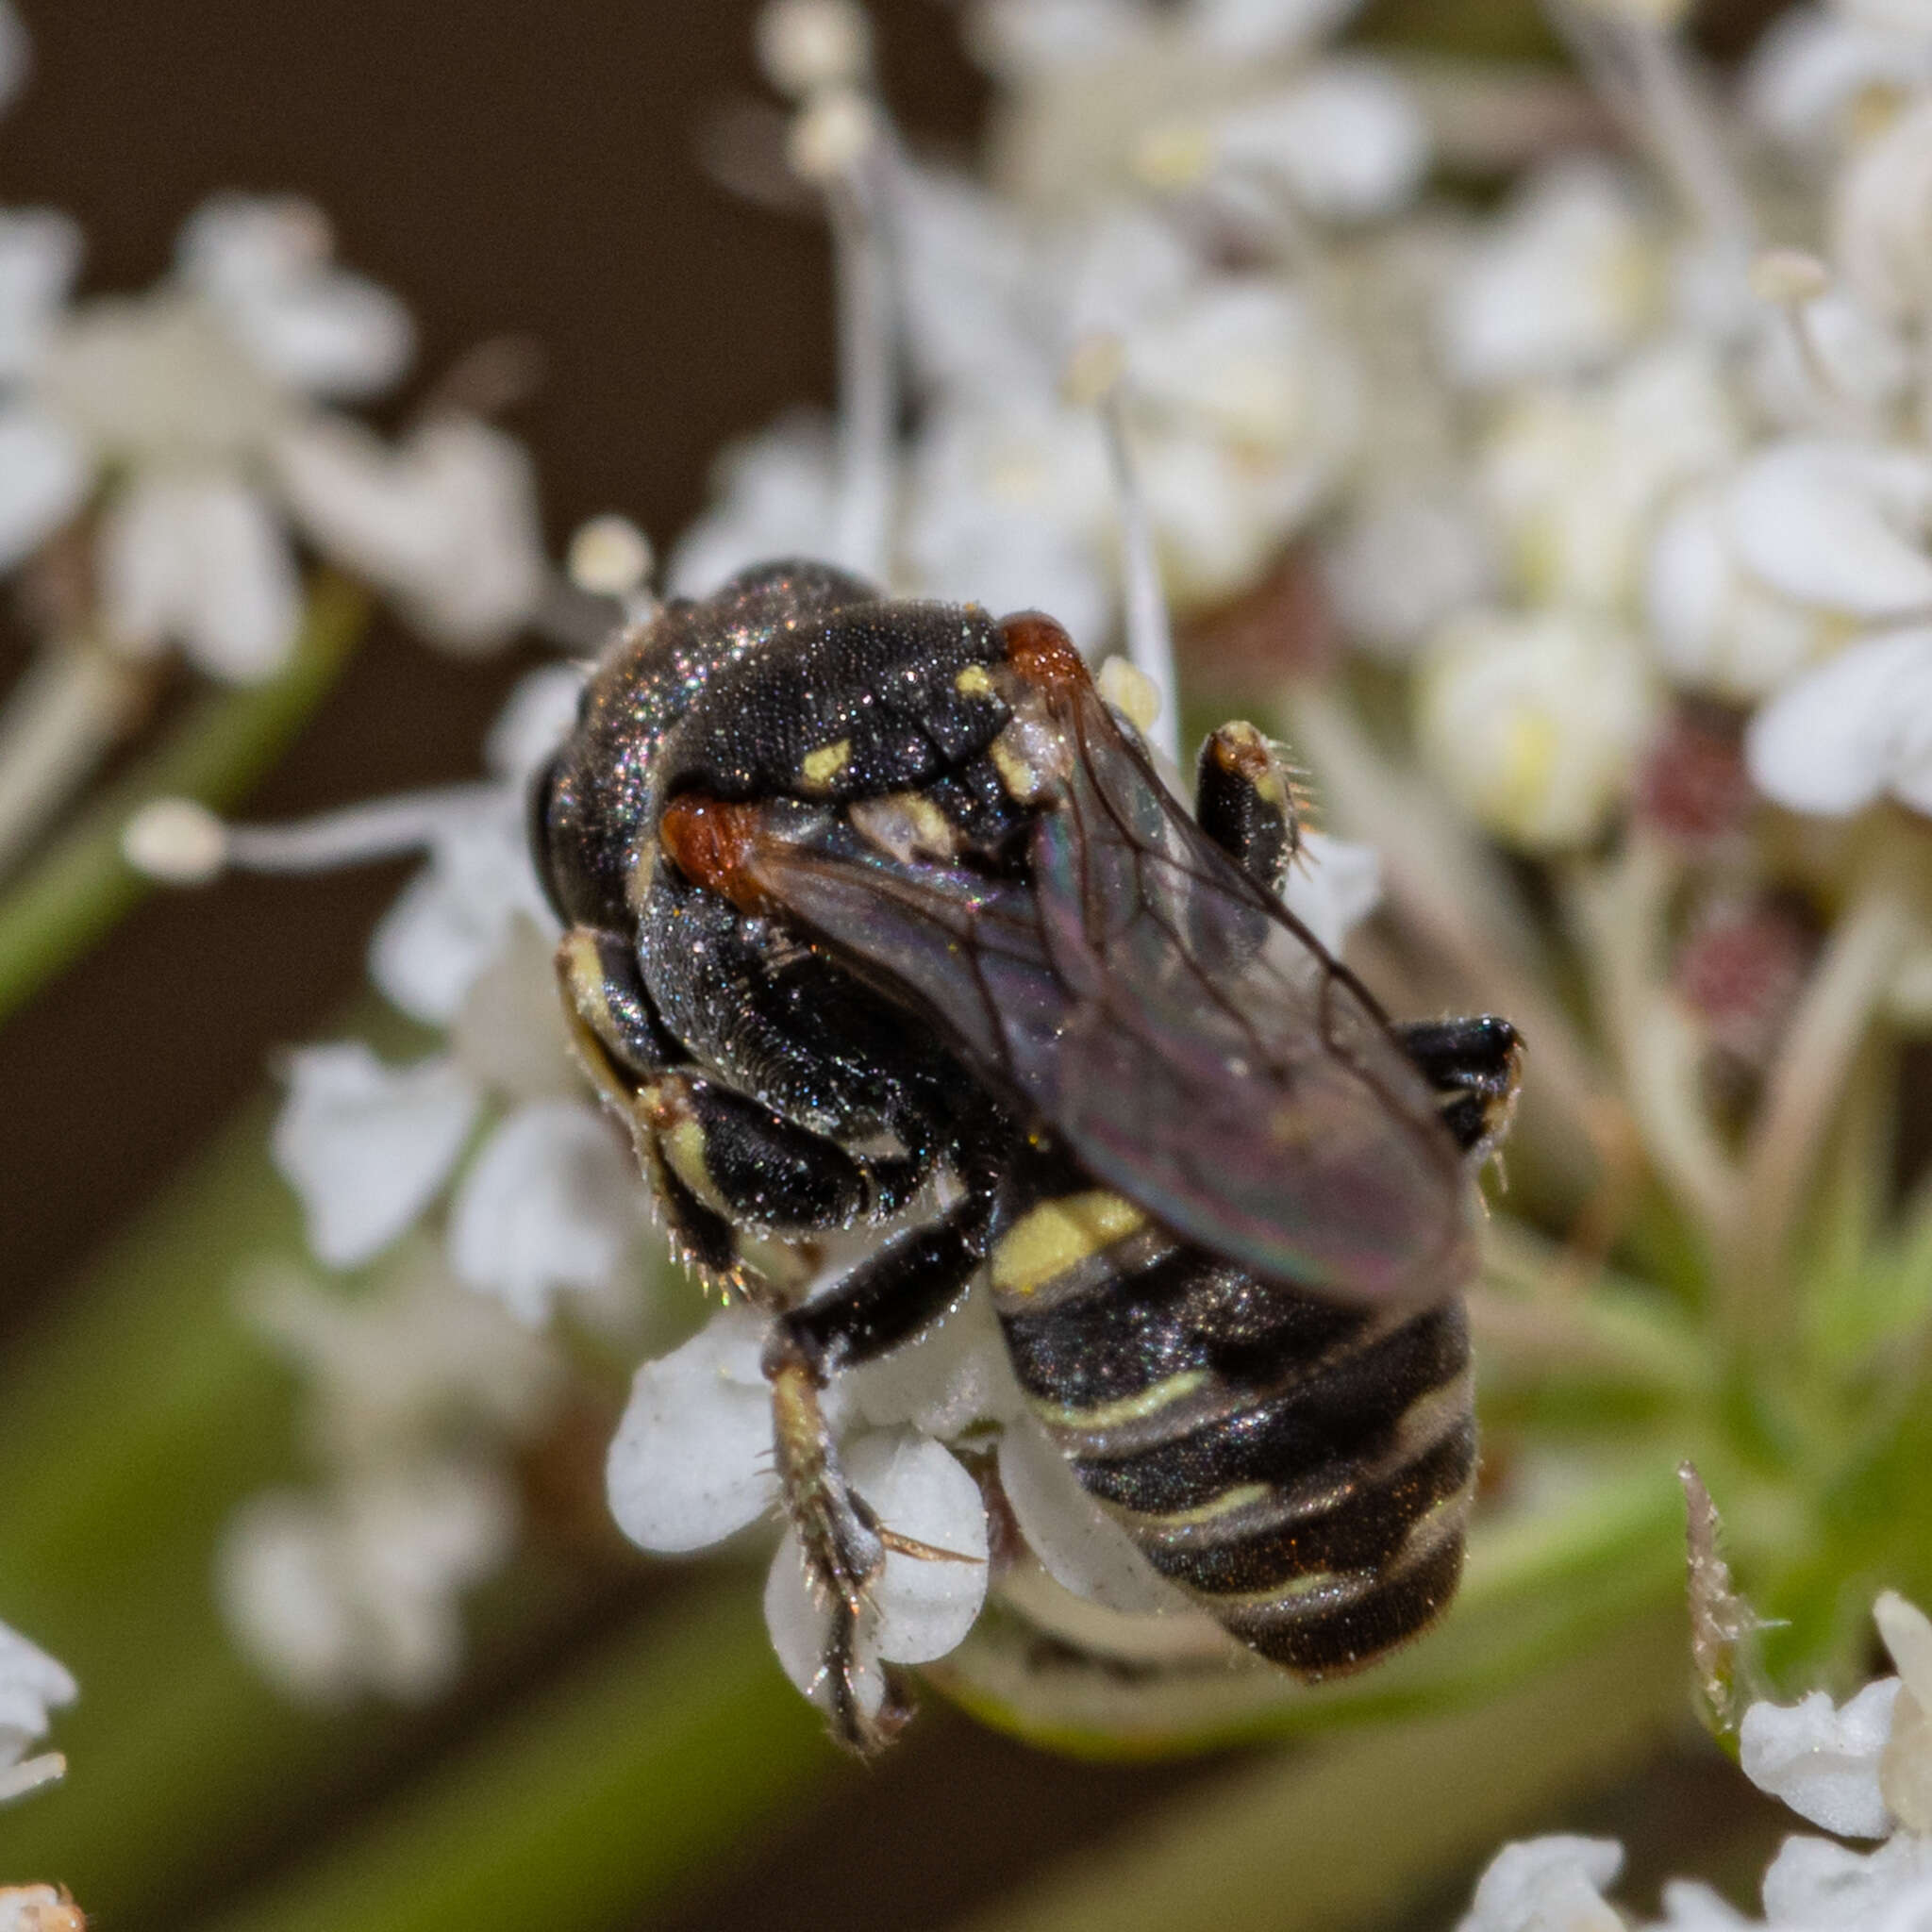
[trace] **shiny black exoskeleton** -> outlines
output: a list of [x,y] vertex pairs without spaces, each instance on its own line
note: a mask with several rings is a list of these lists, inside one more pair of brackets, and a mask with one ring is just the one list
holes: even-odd
[[[1427,1624],[1455,1590],[1476,1453],[1460,1291],[1474,1265],[1471,1171],[1495,1143],[1514,1093],[1519,1043],[1507,1022],[1488,1018],[1396,1028],[1280,904],[1298,836],[1291,791],[1270,745],[1249,725],[1227,725],[1204,746],[1191,817],[1048,618],[895,600],[828,566],[788,561],[746,573],[704,603],[676,603],[611,647],[590,686],[578,725],[535,789],[532,833],[540,872],[566,931],[558,961],[584,1057],[632,1130],[675,1241],[692,1265],[768,1307],[775,1449],[784,1502],[834,1612],[825,1663],[835,1729],[860,1748],[880,1741],[896,1714],[867,1715],[854,1689],[854,1634],[888,1548],[941,1558],[880,1524],[843,1479],[817,1400],[828,1378],[914,1336],[987,1274],[1019,1379],[1087,1490],[1125,1525],[1153,1563],[1257,1652],[1312,1676],[1362,1664]],[[799,1302],[785,1243],[902,1210],[936,1173],[952,1176],[954,1204],[888,1241],[828,1291]]]

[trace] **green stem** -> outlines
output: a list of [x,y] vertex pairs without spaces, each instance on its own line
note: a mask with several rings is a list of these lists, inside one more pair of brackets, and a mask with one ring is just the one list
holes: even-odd
[[1166,1932],[1177,1925],[1266,1926],[1270,1932],[1336,1932],[1363,1922],[1385,1923],[1407,1902],[1494,1851],[1507,1836],[1557,1823],[1562,1803],[1625,1774],[1647,1757],[1686,1710],[1680,1619],[1673,1615],[1649,1617],[1556,1672],[1530,1679],[1481,1707],[1342,1740],[1229,1778],[1061,1868],[1017,1904],[1003,1906],[971,1922],[972,1932]]
[[121,856],[121,831],[134,811],[154,798],[179,794],[221,809],[243,794],[270,767],[341,674],[366,624],[367,595],[341,578],[324,574],[314,582],[303,633],[288,667],[268,684],[208,693],[191,709],[170,739],[82,812],[0,899],[0,1022],[8,1017],[130,911],[151,887]]
[[753,1591],[737,1576],[670,1615],[634,1629],[418,1783],[381,1804],[370,1820],[306,1866],[215,1922],[223,1932],[475,1932],[483,1926],[538,1926],[563,1920],[583,1932],[633,1924],[691,1890],[709,1862],[739,1845],[779,1806],[834,1767],[818,1718],[777,1671]]

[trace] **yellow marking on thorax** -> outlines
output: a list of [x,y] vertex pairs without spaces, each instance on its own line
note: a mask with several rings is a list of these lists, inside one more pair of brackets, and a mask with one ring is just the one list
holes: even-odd
[[807,786],[814,789],[823,788],[849,764],[852,754],[851,739],[847,738],[815,748],[805,756],[800,767],[801,778]]
[[1111,1191],[1096,1190],[1046,1202],[1028,1212],[996,1243],[992,1257],[992,1283],[996,1292],[1026,1297],[1108,1246],[1139,1231],[1147,1222],[1142,1210]]
[[968,664],[958,672],[955,679],[955,689],[960,695],[974,696],[991,695],[994,688],[988,669],[984,664]]

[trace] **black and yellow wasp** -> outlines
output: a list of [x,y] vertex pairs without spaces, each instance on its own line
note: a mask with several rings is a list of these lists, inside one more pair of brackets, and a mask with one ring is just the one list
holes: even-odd
[[[1494,1017],[1396,1026],[1284,907],[1278,891],[1298,842],[1291,791],[1266,740],[1235,724],[1207,741],[1190,815],[1050,618],[887,598],[830,566],[788,560],[746,572],[705,602],[675,602],[610,647],[532,802],[535,857],[566,933],[559,966],[581,1049],[629,1123],[676,1244],[694,1267],[768,1307],[775,1454],[785,1505],[833,1611],[825,1662],[836,1732],[859,1749],[880,1742],[898,1712],[868,1717],[853,1690],[855,1626],[894,1537],[844,1480],[819,1407],[827,1380],[911,1339],[986,1274],[1018,1379],[1087,1491],[1127,1529],[1152,1564],[1260,1655],[1311,1677],[1361,1666],[1430,1623],[1456,1590],[1477,1457],[1462,1291],[1475,1265],[1474,1174],[1500,1134],[1516,1084],[1517,1034]],[[829,1289],[799,1301],[748,1268],[749,1245],[900,1214],[941,1173],[955,1203],[892,1236]]]

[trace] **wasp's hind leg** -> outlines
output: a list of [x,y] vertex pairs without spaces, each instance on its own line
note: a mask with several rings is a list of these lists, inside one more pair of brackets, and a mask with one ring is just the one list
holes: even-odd
[[909,1712],[888,1674],[885,1703],[876,1713],[866,1708],[860,1693],[858,1642],[869,1598],[891,1551],[944,1561],[957,1555],[905,1539],[882,1524],[845,1476],[823,1412],[821,1396],[834,1376],[907,1342],[957,1304],[985,1258],[995,1229],[999,1192],[989,1176],[940,1220],[893,1239],[825,1293],[775,1317],[766,1349],[765,1371],[771,1385],[777,1470],[784,1509],[799,1536],[811,1585],[830,1614],[823,1663],[834,1735],[849,1748],[866,1754],[887,1743]]
[[1394,1035],[1437,1092],[1442,1120],[1465,1153],[1485,1159],[1506,1131],[1518,1091],[1523,1043],[1515,1025],[1499,1016],[1485,1015],[1431,1022],[1412,1022],[1394,1025]]

